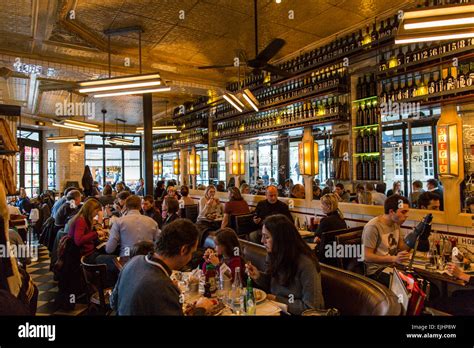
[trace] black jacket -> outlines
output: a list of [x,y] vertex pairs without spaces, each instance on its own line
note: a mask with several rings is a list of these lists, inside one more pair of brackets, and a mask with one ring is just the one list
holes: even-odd
[[337,211],[328,214],[326,217],[322,218],[315,232],[317,236],[321,237],[322,233],[325,232],[339,230],[343,229],[347,229],[347,227],[346,222],[342,219]]

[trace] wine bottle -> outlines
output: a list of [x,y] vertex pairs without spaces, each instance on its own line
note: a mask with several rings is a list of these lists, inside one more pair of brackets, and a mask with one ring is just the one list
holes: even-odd
[[379,172],[380,174],[379,168],[380,164],[378,158],[375,158],[374,161],[374,174],[375,180],[380,180],[380,177]]
[[366,102],[364,106],[363,113],[362,123],[361,125],[365,126],[370,124],[370,111],[368,107],[368,103]]
[[358,154],[363,152],[363,143],[362,132],[358,132],[356,139],[356,153],[358,153]]
[[371,74],[369,86],[369,97],[376,96],[376,85],[375,78],[373,74]]
[[358,180],[363,180],[363,161],[362,157],[360,157],[356,167],[356,175]]
[[375,152],[375,137],[371,129],[370,129],[368,133],[368,152],[372,153]]
[[367,133],[363,130],[361,130],[362,136],[362,152],[365,153],[369,152],[369,137]]
[[[375,145],[374,152],[380,152],[380,148],[379,144],[380,138],[379,129],[377,128],[374,133],[374,139]],[[376,123],[378,123],[377,121]]]
[[364,113],[362,107],[362,103],[359,103],[359,106],[356,115],[356,126],[362,126],[363,124],[363,115]]
[[381,20],[380,25],[378,32],[378,37],[379,39],[383,39],[384,38],[386,34],[385,29],[385,25],[383,20]]
[[373,103],[370,107],[370,121],[369,123],[370,125],[378,123],[377,120],[377,112],[376,110],[377,108]]

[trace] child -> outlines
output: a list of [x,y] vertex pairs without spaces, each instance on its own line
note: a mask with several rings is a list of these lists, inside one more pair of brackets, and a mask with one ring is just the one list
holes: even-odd
[[216,232],[215,240],[216,244],[215,251],[211,249],[207,249],[203,257],[205,261],[202,267],[203,271],[205,272],[207,264],[211,263],[219,269],[223,262],[230,268],[230,274],[227,274],[233,281],[236,267],[240,267],[242,279],[243,282],[244,280],[243,272],[245,263],[241,256],[241,250],[237,235],[233,229],[229,228],[222,228]]

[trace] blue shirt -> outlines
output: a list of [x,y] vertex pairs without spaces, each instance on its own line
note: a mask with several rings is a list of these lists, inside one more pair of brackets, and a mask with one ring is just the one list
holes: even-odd
[[66,196],[64,196],[59,199],[59,200],[55,202],[52,208],[51,215],[54,217],[52,218],[56,218],[56,215],[59,209],[66,200]]
[[157,223],[150,217],[142,215],[138,210],[131,210],[124,216],[118,219],[114,222],[110,231],[110,235],[105,247],[106,252],[110,254],[114,252],[119,245],[120,247],[120,256],[130,256],[131,249],[137,242],[144,241],[148,241],[152,242],[156,240],[160,231]]

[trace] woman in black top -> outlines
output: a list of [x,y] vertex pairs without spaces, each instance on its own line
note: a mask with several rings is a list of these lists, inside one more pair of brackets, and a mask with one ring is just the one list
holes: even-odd
[[167,197],[166,199],[165,197],[164,205],[166,208],[167,215],[163,222],[163,227],[179,218],[179,216],[177,213],[179,209],[179,203],[177,199],[171,197]]
[[338,200],[335,194],[330,193],[325,195],[321,197],[321,208],[323,212],[326,216],[319,220],[319,224],[315,232],[316,236],[314,242],[318,243],[323,232],[339,230],[348,228],[345,222],[342,214],[338,208]]

